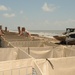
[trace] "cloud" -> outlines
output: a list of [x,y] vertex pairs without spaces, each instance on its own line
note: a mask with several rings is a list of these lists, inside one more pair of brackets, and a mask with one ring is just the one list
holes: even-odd
[[23,14],[23,11],[21,9],[20,14]]
[[45,2],[42,8],[43,11],[48,12],[52,12],[57,8],[53,5],[49,5],[46,3]]
[[0,11],[5,11],[9,9],[5,6],[3,5],[2,5],[0,7]]
[[10,14],[6,14],[8,13],[4,14],[3,15],[3,16],[8,18],[9,17],[15,17],[15,14],[14,13]]

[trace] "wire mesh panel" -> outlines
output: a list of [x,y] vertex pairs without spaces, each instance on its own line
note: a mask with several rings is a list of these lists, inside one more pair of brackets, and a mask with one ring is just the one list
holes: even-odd
[[36,68],[32,68],[32,75],[37,75],[37,73],[35,69]]
[[10,42],[13,46],[18,47],[38,47],[43,46],[43,42],[41,41],[12,41],[14,42]]
[[9,70],[0,71],[0,75],[37,75],[37,73],[35,69],[36,68],[31,67],[33,66],[29,66],[27,67],[17,68]]

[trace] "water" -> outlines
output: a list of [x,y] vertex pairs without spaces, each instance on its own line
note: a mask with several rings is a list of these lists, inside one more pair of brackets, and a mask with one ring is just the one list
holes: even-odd
[[64,32],[66,31],[64,30],[29,30],[30,32],[36,34],[34,33],[41,35],[39,36],[50,37],[51,39],[51,37],[56,35],[60,35]]

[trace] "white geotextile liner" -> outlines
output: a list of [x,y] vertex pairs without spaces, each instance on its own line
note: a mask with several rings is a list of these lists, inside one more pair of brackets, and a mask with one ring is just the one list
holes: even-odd
[[65,51],[66,55],[65,53],[65,57],[70,56],[75,56],[75,45],[73,46],[68,46]]
[[17,55],[16,59],[25,59],[30,58],[32,57],[25,52],[19,49]]
[[[49,61],[42,59],[40,60],[39,58],[38,61],[35,62],[38,64],[39,67],[43,73],[43,75],[75,75],[75,57],[67,57],[67,58],[51,58],[51,59],[48,59]],[[50,62],[49,61],[50,61]]]
[[0,61],[13,60],[15,60],[17,56],[18,51],[17,47],[16,49],[12,48],[0,48]]
[[75,48],[70,46],[71,47],[61,46],[51,47],[53,46],[49,47],[31,47],[27,48],[23,47],[19,47],[20,49],[26,52],[32,56],[33,57],[38,59],[45,58],[55,58],[64,57],[68,57],[75,56]]
[[28,59],[14,60],[10,61],[6,61],[0,62],[0,75],[43,75],[37,64],[35,62],[34,63],[35,59],[30,58]]
[[22,51],[17,48],[0,48],[0,61],[4,61],[11,60],[21,59],[30,58],[26,53]]
[[30,55],[35,58],[40,58],[38,59],[44,58],[48,58],[53,56],[52,53],[53,55],[52,50],[51,52],[49,47],[29,47],[29,51],[27,47],[26,48],[24,47],[20,47],[18,48],[26,52]]
[[33,61],[31,58],[30,59],[26,59],[18,60],[14,60],[10,61],[0,62],[0,75],[32,75]]
[[14,41],[10,42],[13,46],[18,47],[38,47],[43,45],[44,44],[40,41]]

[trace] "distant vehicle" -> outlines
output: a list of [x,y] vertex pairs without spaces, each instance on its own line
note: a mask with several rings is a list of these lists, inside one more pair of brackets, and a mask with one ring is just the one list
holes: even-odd
[[73,32],[75,32],[75,28],[66,28],[66,32],[63,33],[63,35]]
[[62,36],[56,35],[58,36],[53,36],[54,38],[60,41],[60,43],[65,44],[75,44],[75,28],[66,28],[66,32],[61,35]]
[[65,38],[66,44],[75,44],[75,32],[70,32],[72,33],[66,34],[66,40]]

